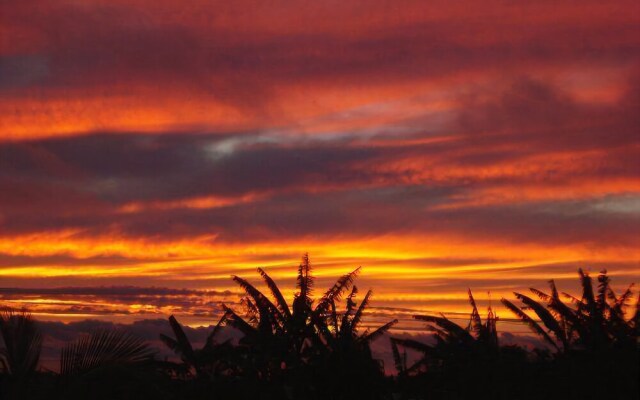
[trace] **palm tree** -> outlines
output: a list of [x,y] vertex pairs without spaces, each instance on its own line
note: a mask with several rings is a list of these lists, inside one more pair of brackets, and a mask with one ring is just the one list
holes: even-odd
[[[431,398],[526,398],[531,389],[522,383],[527,382],[528,367],[526,350],[517,346],[500,346],[496,327],[498,318],[489,306],[486,318],[483,322],[471,290],[468,290],[468,297],[472,309],[467,326],[460,326],[442,314],[440,316],[416,315],[415,319],[427,322],[426,329],[433,333],[434,344],[423,343],[419,340],[395,338],[391,339],[393,357],[398,374],[397,382],[403,389],[406,396],[410,398],[424,396]],[[409,363],[408,350],[420,354],[415,362]]]
[[182,367],[172,365],[173,369],[179,375],[186,375],[194,373],[197,378],[207,378],[228,373],[230,366],[226,359],[229,358],[232,348],[230,340],[220,343],[217,342],[216,337],[221,332],[222,326],[229,314],[225,312],[208,336],[202,348],[200,349],[194,349],[192,345],[179,322],[173,315],[169,317],[169,323],[174,333],[175,339],[160,333],[160,340],[170,349],[180,356],[183,363]]
[[320,318],[315,318],[314,322],[320,334],[328,349],[334,353],[349,353],[353,351],[364,351],[370,353],[370,343],[385,333],[398,322],[397,318],[370,332],[368,328],[364,333],[359,334],[359,327],[366,308],[369,305],[372,294],[372,290],[368,291],[358,307],[355,298],[358,292],[357,287],[353,286],[352,290],[346,300],[346,307],[345,312],[340,315],[337,310],[335,302],[335,298],[328,300],[330,308],[318,316]]
[[[427,322],[426,330],[434,333],[435,345],[430,345],[411,339],[392,338],[392,351],[398,373],[402,375],[414,374],[429,368],[442,368],[454,363],[465,362],[471,357],[484,357],[497,355],[499,351],[498,336],[496,327],[497,317],[489,306],[486,322],[482,321],[474,298],[470,289],[468,295],[472,310],[469,323],[465,328],[448,319],[443,313],[441,316],[415,315],[414,319]],[[409,349],[421,353],[422,357],[408,367],[406,353],[400,353],[400,348]]]
[[371,350],[371,343],[389,330],[399,320],[395,319],[371,331],[368,328],[361,332],[360,327],[365,311],[371,300],[372,290],[368,291],[359,305],[356,303],[357,287],[353,286],[351,292],[346,299],[346,306],[344,312],[338,313],[334,297],[328,301],[329,308],[313,320],[323,344],[321,366],[314,371],[320,377],[319,381],[323,382],[319,390],[322,398],[333,399],[372,398],[381,398],[387,390],[385,383],[383,366],[379,361],[374,359]]
[[331,301],[338,301],[343,293],[350,288],[360,269],[359,268],[343,276],[322,296],[317,305],[313,308],[312,291],[315,283],[308,255],[305,254],[298,268],[297,283],[298,291],[295,295],[290,308],[274,280],[260,267],[258,271],[272,295],[271,299],[246,280],[237,276],[231,277],[245,291],[246,295],[242,302],[246,309],[246,316],[243,318],[230,308],[223,304],[223,308],[227,314],[227,324],[241,331],[245,335],[240,343],[249,345],[263,355],[262,366],[277,370],[300,366],[310,357],[311,345],[318,340],[313,321],[319,321],[328,309]]
[[[279,395],[291,397],[294,392],[298,398],[311,398],[326,390],[327,379],[320,379],[327,371],[332,359],[341,355],[346,358],[345,348],[352,347],[352,354],[369,361],[368,368],[373,361],[369,349],[369,343],[387,331],[395,322],[390,323],[372,332],[365,332],[358,336],[358,328],[371,294],[370,292],[357,310],[354,300],[356,288],[352,292],[347,302],[347,311],[341,318],[341,323],[331,321],[338,318],[335,305],[351,287],[361,268],[341,276],[320,298],[317,302],[313,300],[313,290],[315,282],[309,257],[305,253],[298,268],[296,283],[298,289],[290,306],[286,301],[276,283],[262,268],[257,269],[272,296],[267,296],[245,279],[233,275],[233,280],[241,286],[247,295],[242,301],[246,310],[246,315],[242,317],[229,307],[223,305],[224,310],[228,313],[227,324],[241,331],[244,335],[240,343],[246,350],[246,362],[240,369],[262,382],[280,382],[290,393]],[[322,395],[322,398],[338,398],[331,395]],[[376,362],[375,369],[378,373],[380,369]]]
[[[556,350],[555,356],[546,368],[555,372],[547,378],[547,385],[553,387],[562,397],[617,398],[631,398],[633,393],[638,393],[638,303],[633,311],[629,304],[632,294],[632,285],[619,296],[612,290],[606,270],[598,275],[598,284],[596,289],[590,275],[578,269],[582,293],[579,298],[566,293],[561,294],[571,301],[568,305],[562,301],[554,281],[550,281],[550,294],[531,288],[540,301],[519,293],[513,293],[522,304],[518,306],[503,298],[502,303],[524,322],[547,343]],[[585,386],[572,384],[584,380],[585,376],[597,377],[598,381],[606,384]]]
[[[534,288],[529,289],[542,301],[540,302],[520,293],[514,292],[515,297],[522,302],[523,306],[518,306],[506,299],[502,299],[502,303],[544,340],[555,349],[562,352],[577,350],[594,352],[607,350],[613,347],[634,348],[638,335],[638,304],[632,316],[627,318],[632,289],[633,284],[620,296],[616,295],[610,285],[610,280],[605,270],[598,275],[598,285],[596,291],[590,276],[581,269],[578,269],[582,291],[581,299],[565,293],[562,294],[571,301],[572,306],[567,305],[560,299],[560,295],[553,280],[549,282],[551,291],[550,295]],[[538,320],[530,316],[526,311],[533,311]]]

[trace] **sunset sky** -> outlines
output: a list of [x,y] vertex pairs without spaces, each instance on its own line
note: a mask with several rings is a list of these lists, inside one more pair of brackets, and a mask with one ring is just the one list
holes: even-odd
[[220,301],[237,304],[240,292],[229,278],[232,273],[259,281],[255,268],[262,265],[292,295],[299,256],[309,251],[319,281],[317,292],[329,286],[332,279],[362,265],[358,287],[374,289],[373,316],[408,315],[418,312],[468,312],[466,289],[471,288],[484,307],[491,303],[502,317],[512,317],[498,305],[500,298],[532,286],[544,288],[551,277],[566,291],[575,289],[578,266],[594,274],[606,267],[617,291],[640,277],[640,3],[636,1],[525,2],[505,1],[273,1],[24,0],[0,2],[0,300],[3,305],[28,306],[39,319],[70,321],[92,318],[123,322],[179,315],[192,326],[214,323]]

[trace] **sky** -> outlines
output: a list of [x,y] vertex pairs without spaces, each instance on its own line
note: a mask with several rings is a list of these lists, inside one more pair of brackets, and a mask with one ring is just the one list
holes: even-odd
[[470,288],[483,308],[491,305],[505,321],[512,317],[498,302],[530,287],[545,288],[550,278],[567,292],[576,291],[578,267],[595,274],[606,268],[619,292],[640,277],[640,3],[634,1],[354,1],[226,1],[108,0],[0,1],[0,300],[4,306],[29,307],[37,318],[52,323],[99,319],[122,323],[163,318],[173,313],[194,327],[216,323],[220,302],[238,306],[241,292],[229,277],[235,274],[259,283],[256,267],[264,267],[292,298],[297,265],[303,253],[309,252],[318,280],[317,293],[339,276],[362,265],[358,288],[374,290],[370,320],[401,316],[401,328],[411,329],[410,314],[441,312],[464,319],[469,311],[466,290]]

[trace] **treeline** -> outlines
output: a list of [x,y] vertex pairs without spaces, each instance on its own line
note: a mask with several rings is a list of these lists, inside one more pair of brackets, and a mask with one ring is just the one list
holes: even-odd
[[[358,299],[358,290],[354,283],[360,269],[340,277],[327,291],[315,297],[314,280],[308,256],[304,256],[298,268],[297,291],[292,301],[287,302],[276,284],[263,269],[257,269],[270,293],[265,294],[247,280],[234,275],[233,279],[246,293],[239,311],[223,305],[223,315],[201,348],[194,348],[175,316],[168,319],[174,336],[160,335],[162,342],[177,355],[178,362],[159,360],[148,343],[123,331],[95,331],[62,348],[59,372],[46,371],[38,365],[43,337],[28,312],[5,309],[0,318],[0,333],[3,343],[0,358],[0,399],[302,399],[394,399],[638,399],[638,332],[640,328],[639,303],[633,304],[631,287],[619,295],[613,292],[607,272],[601,272],[595,285],[590,276],[579,269],[582,295],[576,298],[559,291],[552,280],[548,293],[533,288],[531,295],[515,293],[515,300],[502,299],[502,304],[549,345],[544,349],[528,350],[522,347],[501,345],[496,325],[497,319],[491,310],[483,322],[471,292],[469,296],[471,311],[469,325],[461,326],[443,316],[416,315],[435,340],[429,343],[391,336],[390,340],[397,376],[385,376],[381,360],[376,360],[371,351],[371,342],[387,333],[398,320],[393,320],[375,329],[363,329],[362,320],[371,297],[371,290]],[[221,340],[223,327],[230,327],[242,333],[239,340]]]

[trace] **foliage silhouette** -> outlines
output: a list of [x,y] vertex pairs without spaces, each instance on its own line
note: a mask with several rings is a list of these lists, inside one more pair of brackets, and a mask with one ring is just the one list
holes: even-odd
[[385,388],[382,383],[384,376],[383,366],[373,358],[370,346],[371,342],[386,333],[399,320],[393,320],[371,331],[369,327],[360,333],[360,327],[365,310],[369,304],[372,296],[372,290],[368,291],[359,305],[356,303],[357,287],[355,285],[347,297],[344,311],[340,313],[337,309],[335,296],[327,300],[328,308],[314,319],[317,331],[324,346],[323,368],[316,372],[319,376],[323,376],[325,383],[321,392],[325,398],[356,398],[360,396],[373,397],[377,394],[384,393]]
[[77,376],[95,373],[112,368],[131,367],[135,368],[148,363],[153,359],[154,353],[144,341],[123,331],[113,330],[102,330],[87,335],[64,347],[61,352],[60,363],[60,375],[65,376]]
[[10,308],[5,308],[0,311],[0,334],[4,346],[0,351],[0,372],[2,376],[2,388],[0,395],[9,398],[19,398],[25,396],[29,385],[37,369],[42,347],[43,338],[29,312],[25,310],[16,311]]
[[[342,276],[322,296],[315,305],[313,297],[315,282],[309,257],[305,253],[299,266],[296,281],[297,290],[290,307],[274,280],[260,267],[258,271],[271,294],[270,298],[245,279],[235,276],[231,277],[246,293],[243,303],[245,307],[245,317],[223,304],[228,324],[245,334],[239,343],[245,350],[244,364],[239,367],[251,378],[271,386],[279,382],[286,390],[285,396],[335,398],[345,398],[347,390],[365,385],[364,379],[383,378],[379,364],[371,355],[369,343],[386,332],[397,321],[393,321],[373,331],[358,335],[358,329],[372,293],[367,294],[358,308],[355,302],[356,287],[352,286],[360,268]],[[336,308],[336,303],[352,287],[344,313],[340,315]],[[341,377],[333,382],[323,382],[316,378],[330,373]],[[355,365],[349,365],[347,361],[354,361]],[[347,369],[358,373],[347,373]]]
[[[554,385],[560,392],[570,396],[581,396],[587,398],[625,398],[630,393],[638,393],[638,318],[640,303],[638,301],[632,310],[629,304],[632,294],[632,285],[618,297],[610,286],[611,281],[605,269],[599,275],[597,288],[589,275],[579,268],[578,272],[582,293],[580,299],[563,292],[563,296],[569,299],[571,304],[566,304],[562,301],[554,281],[549,282],[551,290],[549,294],[533,288],[529,289],[541,300],[537,301],[521,293],[513,293],[523,305],[519,306],[504,298],[501,302],[556,351],[553,361],[553,366],[558,372],[555,376],[565,376],[566,380],[557,380]],[[600,381],[606,381],[607,385],[594,385],[584,389],[568,384],[568,382],[583,380],[585,376],[597,376]],[[528,312],[532,312],[537,318],[530,316]]]
[[155,353],[144,340],[124,331],[118,330],[98,330],[82,337],[62,348],[60,359],[60,367],[57,385],[61,398],[84,398],[107,399],[113,398],[132,399],[140,397],[140,392],[149,393],[153,380],[158,376],[154,373],[156,368],[154,357]]
[[[533,288],[529,289],[540,298],[543,304],[521,293],[513,293],[524,305],[519,307],[507,299],[502,299],[502,303],[528,325],[537,334],[558,351],[582,350],[592,352],[606,351],[615,348],[633,348],[638,334],[638,303],[630,319],[625,319],[629,306],[628,301],[632,295],[631,286],[620,296],[616,295],[610,285],[610,279],[604,270],[598,275],[598,290],[594,290],[592,278],[580,268],[579,273],[583,296],[579,299],[567,294],[563,294],[572,301],[573,308],[562,302],[554,281],[549,281],[551,294]],[[528,315],[526,311],[534,311],[540,322]]]
[[[414,316],[428,323],[427,330],[433,332],[434,344],[427,344],[411,339],[391,338],[392,352],[398,375],[398,385],[406,398],[474,398],[480,396],[501,399],[517,398],[526,399],[550,398],[565,399],[626,399],[638,396],[638,303],[632,311],[629,304],[632,294],[631,287],[618,297],[613,291],[605,270],[599,276],[596,290],[588,273],[578,270],[582,292],[581,299],[563,293],[572,303],[563,303],[554,282],[550,282],[550,295],[536,289],[530,290],[540,298],[540,302],[519,293],[514,293],[523,306],[518,306],[506,299],[502,299],[503,304],[547,343],[554,353],[544,349],[527,350],[514,346],[500,346],[496,324],[498,317],[489,309],[486,322],[482,323],[471,291],[468,296],[472,307],[469,325],[461,327],[443,316]],[[415,363],[409,364],[407,350],[421,354]],[[587,384],[588,377],[593,377],[604,384]]]
[[[444,316],[415,315],[414,319],[427,322],[426,330],[432,332],[436,341],[436,345],[429,345],[409,339],[391,338],[396,368],[400,374],[411,374],[426,368],[440,367],[472,357],[480,355],[486,356],[495,355],[499,350],[496,323],[497,318],[489,307],[487,320],[483,323],[470,289],[468,295],[472,310],[468,327],[462,327]],[[421,352],[422,357],[408,368],[405,362],[406,356],[399,357],[398,346]]]
[[229,313],[225,313],[210,333],[201,349],[194,349],[177,319],[173,316],[169,316],[169,322],[175,336],[175,339],[160,333],[160,339],[164,344],[181,358],[182,364],[169,363],[165,364],[168,370],[179,376],[184,378],[191,375],[197,378],[207,378],[234,373],[232,364],[229,361],[233,354],[233,347],[229,339],[219,344],[216,338],[220,332]]
[[390,349],[398,376],[385,376],[383,366],[372,354],[371,343],[389,331],[398,321],[393,320],[378,327],[371,327],[364,317],[373,297],[371,289],[360,299],[355,284],[360,268],[342,276],[324,293],[315,297],[316,283],[309,258],[306,254],[297,268],[296,291],[289,304],[279,287],[264,269],[257,269],[265,288],[264,292],[244,278],[231,277],[245,291],[239,308],[222,305],[223,314],[200,348],[196,348],[177,319],[170,315],[168,322],[173,335],[159,335],[160,339],[180,361],[158,360],[146,342],[123,331],[97,331],[62,348],[59,373],[37,369],[43,339],[29,313],[25,311],[4,310],[0,317],[0,332],[4,345],[1,352],[0,395],[2,399],[133,399],[137,400],[210,399],[318,399],[415,400],[488,398],[497,399],[626,399],[638,396],[638,304],[632,306],[632,287],[618,295],[613,292],[609,276],[603,270],[595,286],[587,273],[578,270],[582,293],[578,298],[559,292],[552,280],[550,293],[530,289],[537,299],[518,293],[513,294],[520,304],[502,298],[502,303],[536,334],[547,344],[547,348],[529,350],[516,346],[503,346],[497,326],[500,319],[490,307],[483,319],[472,293],[468,292],[470,306],[469,323],[462,327],[444,315],[415,315],[415,320],[425,322],[430,339],[425,342],[406,334],[390,338]]
[[31,315],[26,310],[18,311],[9,308],[5,308],[0,313],[0,333],[5,347],[0,352],[0,365],[2,372],[17,379],[25,378],[33,374],[36,370],[40,356],[42,344],[42,336],[36,327]]

